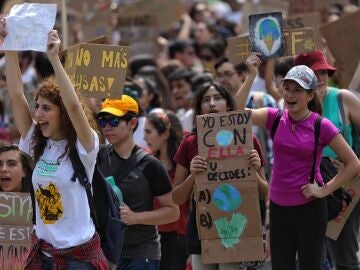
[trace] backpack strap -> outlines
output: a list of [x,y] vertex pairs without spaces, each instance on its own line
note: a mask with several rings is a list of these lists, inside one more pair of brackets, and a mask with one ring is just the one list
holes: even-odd
[[[124,178],[127,177],[132,170],[137,167],[137,166],[149,153],[144,150],[140,148],[128,158],[130,161],[126,169],[120,171],[120,170],[116,171],[116,176],[115,180],[117,185],[119,180]],[[111,164],[111,157],[112,151],[114,151],[111,145],[107,145],[106,147],[102,147],[99,152],[98,154],[97,163],[100,164],[104,162],[104,161],[108,161],[105,167],[109,170],[110,173],[112,167]],[[100,168],[104,168],[103,163]]]
[[349,138],[347,132],[346,122],[344,108],[342,96],[340,91],[338,91],[337,96],[338,104],[338,108],[340,113],[341,119],[343,126],[343,135],[346,142],[349,142]]
[[[76,179],[78,179],[81,185],[85,187],[86,192],[88,200],[89,207],[90,209],[90,213],[96,228],[100,227],[96,212],[94,199],[93,198],[91,190],[91,183],[90,183],[84,166],[79,156],[78,152],[75,148],[73,151],[70,151],[69,156],[70,159],[74,170],[74,173],[71,179],[72,181],[76,181]],[[95,170],[97,169],[95,166]]]
[[315,122],[314,130],[315,144],[314,150],[313,153],[313,161],[314,159],[312,166],[311,174],[310,179],[310,183],[314,183],[315,177],[315,169],[317,157],[317,150],[320,133],[320,129],[322,118],[321,116],[318,116]]
[[278,110],[275,118],[274,121],[271,131],[271,138],[274,139],[275,134],[279,124],[281,118],[283,114],[283,110]]

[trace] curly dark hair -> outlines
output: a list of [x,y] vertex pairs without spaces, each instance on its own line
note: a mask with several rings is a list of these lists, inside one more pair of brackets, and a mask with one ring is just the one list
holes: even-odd
[[[61,97],[58,84],[55,77],[49,77],[39,85],[39,87],[35,97],[36,102],[39,97],[45,98],[52,103],[59,107],[60,111],[60,117],[61,129],[65,131],[65,138],[68,142],[65,148],[64,154],[63,152],[58,159],[58,161],[62,158],[68,153],[76,148],[76,144],[77,136],[75,129],[70,119]],[[42,155],[46,146],[48,138],[43,135],[39,125],[35,125],[35,130],[33,136],[33,140],[34,160],[36,164]],[[85,102],[79,96],[80,102],[89,122],[91,127],[97,132],[98,132],[97,124],[90,110],[87,106]]]

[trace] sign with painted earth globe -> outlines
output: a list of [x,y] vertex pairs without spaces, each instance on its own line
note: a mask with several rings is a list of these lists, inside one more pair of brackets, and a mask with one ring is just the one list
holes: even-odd
[[216,207],[221,210],[226,211],[233,211],[237,209],[242,203],[242,198],[240,192],[233,186],[229,184],[221,184],[213,193],[213,202]]

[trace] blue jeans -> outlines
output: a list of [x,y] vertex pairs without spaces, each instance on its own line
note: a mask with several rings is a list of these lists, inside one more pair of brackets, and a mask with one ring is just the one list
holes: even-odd
[[117,270],[157,270],[159,269],[160,261],[156,260],[153,260],[145,258],[135,258],[131,259],[120,259],[117,266]]
[[[74,258],[70,257],[65,257],[68,267],[69,270],[95,270],[95,268],[90,263],[82,261],[76,260]],[[52,270],[52,257],[49,257],[43,254],[41,254],[42,268],[44,270]]]

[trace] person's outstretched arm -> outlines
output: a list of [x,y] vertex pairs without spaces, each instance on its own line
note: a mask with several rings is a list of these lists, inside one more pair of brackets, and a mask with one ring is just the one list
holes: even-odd
[[[16,51],[5,51],[5,73],[7,86],[11,104],[12,111],[14,116],[15,123],[22,137],[26,136],[33,122],[29,106],[24,93],[22,78],[20,69],[19,64],[18,55]],[[2,19],[0,23],[0,39],[3,40],[7,34],[5,28],[6,19]]]
[[258,68],[261,63],[261,61],[257,54],[252,54],[247,58],[246,63],[248,67],[249,71],[249,72],[244,82],[238,90],[234,97],[237,107],[237,109],[242,110],[245,108],[247,98],[249,94],[250,90],[258,71]]
[[94,148],[94,137],[92,132],[91,127],[77,95],[73,85],[65,71],[59,58],[58,54],[61,41],[56,30],[51,30],[48,36],[48,45],[47,54],[55,72],[55,75],[58,82],[61,97],[70,119],[76,131],[79,140],[88,153]]
[[[258,71],[258,68],[261,63],[259,56],[254,53],[247,58],[246,63],[249,69],[249,73],[244,82],[235,95],[235,100],[238,110],[244,110],[246,102],[248,96],[252,85]],[[267,108],[263,108],[259,109],[252,109],[252,123],[261,127],[265,126],[267,119]]]

